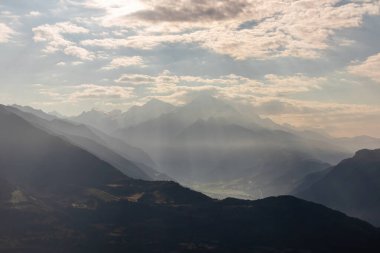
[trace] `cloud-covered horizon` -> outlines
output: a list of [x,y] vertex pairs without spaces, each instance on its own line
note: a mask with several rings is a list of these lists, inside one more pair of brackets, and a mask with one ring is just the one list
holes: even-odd
[[23,3],[17,1],[5,0],[0,3],[0,68],[0,103],[10,104],[17,103],[72,115],[94,107],[105,110],[120,109],[125,110],[135,104],[140,104],[152,98],[156,98],[179,105],[197,94],[207,93],[224,99],[251,104],[263,117],[269,117],[278,122],[308,128],[316,128],[342,136],[366,134],[380,137],[380,130],[375,129],[380,123],[380,78],[378,70],[380,62],[380,0],[320,0],[240,0],[236,1],[162,0],[55,0],[49,1],[33,0]]

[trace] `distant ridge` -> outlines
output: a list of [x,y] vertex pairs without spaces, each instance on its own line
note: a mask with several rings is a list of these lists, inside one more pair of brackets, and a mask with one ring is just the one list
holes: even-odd
[[77,116],[67,118],[72,121],[92,126],[107,133],[112,133],[118,129],[136,125],[142,122],[159,117],[160,115],[171,112],[175,109],[175,106],[157,99],[152,99],[143,105],[139,106],[132,106],[128,111],[124,112],[119,110],[115,110],[110,112],[104,112],[100,110],[94,109],[84,112]]
[[90,128],[84,125],[79,125],[68,121],[55,118],[50,120],[44,120],[50,118],[41,113],[34,114],[37,110],[28,110],[26,113],[12,107],[7,107],[6,109],[13,112],[34,125],[47,131],[54,135],[63,136],[68,141],[92,153],[101,159],[106,161],[117,168],[129,177],[148,180],[158,179],[158,178],[162,179],[166,178],[159,175],[161,174],[148,167],[153,164],[153,163],[147,154],[140,150],[124,143],[98,131]]

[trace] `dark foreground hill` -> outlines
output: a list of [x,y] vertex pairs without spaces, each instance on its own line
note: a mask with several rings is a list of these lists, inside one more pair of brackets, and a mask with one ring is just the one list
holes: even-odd
[[174,183],[144,182],[118,182],[118,186],[106,186],[84,190],[65,198],[43,199],[29,195],[20,196],[7,206],[2,204],[0,214],[2,218],[0,230],[0,252],[92,252],[239,252],[379,252],[379,231],[369,224],[316,204],[291,197],[278,197],[255,201],[243,201],[232,199],[221,201],[213,201],[203,196],[185,189]]
[[380,245],[380,235],[378,229],[365,222],[355,219],[317,204],[286,196],[255,201],[244,201],[232,199],[217,201],[172,182],[150,182],[130,179],[108,164],[84,150],[33,126],[18,116],[0,109],[0,252],[24,253],[67,252],[74,253],[117,252],[245,252],[378,252]]
[[361,218],[374,224],[380,227],[380,149],[375,150],[361,150],[357,152],[354,157],[344,160],[334,167],[329,170],[329,172],[308,188],[296,194],[297,196],[326,205],[332,208],[340,210],[353,216]]

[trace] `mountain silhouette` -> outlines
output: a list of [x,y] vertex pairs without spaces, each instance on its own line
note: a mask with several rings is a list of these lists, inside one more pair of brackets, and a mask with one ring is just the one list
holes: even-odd
[[322,177],[309,187],[297,193],[296,195],[305,199],[320,203],[333,208],[370,222],[378,226],[380,225],[380,149],[375,150],[360,150],[351,158],[344,160],[329,170],[327,174],[323,175]]
[[57,119],[47,120],[48,116],[40,111],[37,115],[22,111],[20,111],[25,107],[19,107],[21,110],[8,106],[7,110],[11,111],[31,123],[55,135],[62,136],[67,140],[73,144],[79,146],[109,163],[127,175],[133,178],[150,180],[161,179],[165,179],[169,178],[153,169],[154,163],[146,153],[140,149],[131,146],[125,143],[95,129],[93,129],[84,125],[79,125],[66,120]]
[[214,200],[202,194],[183,187],[177,183],[166,181],[146,181],[131,179],[109,164],[81,148],[74,145],[62,138],[37,127],[2,106],[0,110],[0,213],[1,217],[0,238],[2,252],[26,252],[30,253],[51,252],[163,252],[303,252],[377,252],[380,240],[379,230],[367,223],[319,205],[288,196],[274,197],[256,201],[246,201],[234,199]]

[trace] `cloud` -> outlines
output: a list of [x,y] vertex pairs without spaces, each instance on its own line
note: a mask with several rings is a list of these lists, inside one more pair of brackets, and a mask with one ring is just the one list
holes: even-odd
[[52,109],[61,111],[68,115],[78,114],[84,110],[88,110],[95,107],[102,108],[111,108],[115,110],[116,106],[119,110],[127,105],[131,105],[137,98],[132,88],[123,87],[115,85],[79,84],[81,85],[59,86],[41,85],[33,86],[34,90],[38,95],[38,100],[29,104],[41,106],[50,112]]
[[188,0],[182,1],[163,0],[165,1],[143,1],[148,5],[148,9],[138,11],[130,15],[132,17],[141,20],[152,22],[193,22],[216,21],[225,20],[234,18],[243,13],[246,8],[249,7],[248,1],[240,0],[212,1],[194,1]]
[[[227,0],[223,1],[213,0],[209,1],[189,0],[113,0],[109,1],[93,0],[71,1],[65,0],[66,5],[84,8],[98,11],[93,17],[75,19],[96,31],[106,28],[111,32],[106,36],[101,33],[92,33],[92,38],[86,38],[78,42],[82,47],[91,47],[107,49],[130,48],[146,50],[151,50],[162,45],[175,44],[194,44],[218,54],[226,55],[238,60],[253,58],[260,59],[268,59],[280,57],[293,57],[311,59],[319,58],[330,48],[337,46],[347,46],[355,42],[346,38],[340,38],[341,45],[337,41],[334,37],[335,33],[343,29],[360,27],[363,22],[363,18],[368,15],[380,15],[380,0],[357,1],[321,0],[280,1],[276,0]],[[51,51],[56,49],[53,42],[45,51]]]
[[153,90],[158,93],[165,93],[173,91],[177,89],[186,87],[189,89],[204,89],[225,85],[236,85],[240,83],[240,81],[249,80],[242,77],[231,75],[227,76],[223,76],[219,78],[208,78],[197,76],[181,76],[175,75],[167,71],[163,71],[162,73],[156,76],[145,75],[139,74],[124,74],[114,81],[118,83],[123,83],[134,86],[139,85],[143,85],[152,86],[155,88],[150,88],[151,92]]
[[369,78],[375,81],[376,82],[380,83],[380,53],[377,54],[369,57],[364,61],[358,64],[349,66],[348,68],[348,72],[352,74]]
[[38,17],[42,15],[39,11],[30,11],[28,15],[28,16],[33,17]]
[[44,85],[34,86],[37,88],[37,92],[42,95],[49,98],[50,103],[56,102],[61,103],[76,103],[81,101],[92,100],[99,102],[100,101],[113,101],[129,99],[135,97],[134,93],[133,88],[124,87],[112,85],[83,84],[78,85],[56,87],[52,87]]
[[81,45],[86,46],[98,47],[108,49],[128,48],[132,48],[146,50],[150,50],[162,44],[179,43],[193,43],[192,38],[184,35],[159,35],[161,36],[153,35],[150,36],[146,35],[137,35],[135,36],[130,36],[126,39],[111,38],[99,39],[91,39],[80,41]]
[[143,58],[139,56],[134,56],[130,57],[119,57],[112,59],[112,61],[106,66],[102,69],[109,70],[116,69],[125,67],[134,66],[145,67],[145,64]]
[[92,84],[83,84],[75,87],[76,91],[68,95],[68,101],[76,102],[80,100],[89,99],[103,100],[126,99],[132,98],[134,96],[133,89],[124,87],[116,86],[103,86]]
[[297,93],[306,92],[312,90],[321,89],[321,84],[325,83],[327,78],[321,77],[309,77],[301,74],[297,74],[292,76],[283,76],[270,74],[265,76],[265,81],[266,87],[261,86],[262,89],[272,91],[269,93],[274,94],[283,95],[289,93]]
[[91,0],[73,1],[69,1],[65,0],[69,3],[82,6],[86,8],[104,10],[108,15],[113,16],[121,16],[129,14],[140,10],[144,8],[144,6],[142,2],[138,0],[110,0],[106,1],[102,0]]
[[95,58],[94,54],[89,51],[86,49],[76,46],[67,46],[63,51],[65,54],[71,56],[76,57],[82,60],[86,60],[90,61],[94,59]]
[[313,90],[320,89],[327,82],[327,78],[317,77],[310,77],[300,74],[290,76],[270,75],[266,75],[264,79],[258,80],[237,75],[227,75],[216,78],[212,78],[199,76],[192,76],[186,75],[182,76],[173,74],[168,71],[165,71],[160,74],[155,76],[138,74],[124,74],[114,81],[117,83],[122,83],[131,86],[137,86],[144,85],[149,96],[168,96],[179,93],[191,93],[200,91],[204,92],[208,91],[220,96],[230,99],[265,97],[283,97],[295,94],[308,92]]
[[[138,10],[126,14],[121,5],[115,4],[123,1],[114,1],[115,5],[111,8],[109,4],[103,6],[106,13],[99,22],[105,26],[112,27],[123,27],[136,32],[136,34],[122,39],[110,38],[85,40],[81,44],[101,47],[109,49],[123,47],[138,48],[148,50],[163,44],[174,43],[192,43],[216,53],[226,55],[241,60],[249,58],[265,59],[279,57],[318,58],[328,49],[336,44],[332,38],[337,31],[347,28],[353,28],[361,26],[365,15],[380,15],[380,4],[378,0],[372,1],[350,1],[340,4],[338,0],[325,0],[317,1],[313,0],[291,1],[266,0],[212,1],[185,0],[141,0]],[[349,41],[342,37],[342,41]],[[101,8],[99,2],[97,6]]]
[[38,90],[39,94],[49,97],[49,99],[52,101],[48,101],[51,103],[56,102],[65,102],[65,99],[63,95],[62,97],[62,94],[58,92],[56,92],[48,88],[41,86]]
[[71,56],[76,57],[82,60],[92,60],[96,57],[86,49],[77,46],[75,42],[66,39],[64,35],[71,34],[69,35],[87,34],[91,31],[83,27],[77,25],[70,22],[61,22],[52,25],[48,24],[43,25],[33,28],[34,36],[33,38],[35,42],[43,43],[47,44],[43,51],[44,52],[49,54],[54,53],[60,51],[67,55]]
[[8,42],[15,33],[16,32],[7,25],[3,23],[0,23],[0,43],[4,43]]
[[362,135],[364,134],[378,136],[378,126],[380,123],[380,108],[375,105],[356,104],[332,103],[316,101],[306,101],[282,98],[263,98],[262,100],[258,99],[254,104],[256,111],[265,117],[269,117],[276,122],[282,124],[291,124],[297,127],[309,130],[318,129],[335,136],[345,136]]
[[362,106],[348,104],[330,103],[314,101],[303,100],[299,100],[291,99],[283,97],[256,97],[253,104],[257,112],[262,115],[278,117],[293,115],[293,116],[297,115],[301,117],[302,114],[305,117],[311,117],[311,115],[316,115],[339,114],[349,114],[353,113],[358,113],[358,108],[365,108],[364,112],[367,111],[373,111],[374,108],[366,105]]
[[147,75],[137,74],[124,74],[119,78],[115,80],[115,82],[120,83],[125,83],[130,85],[135,86],[142,84],[151,84],[156,82],[156,77],[151,76]]

